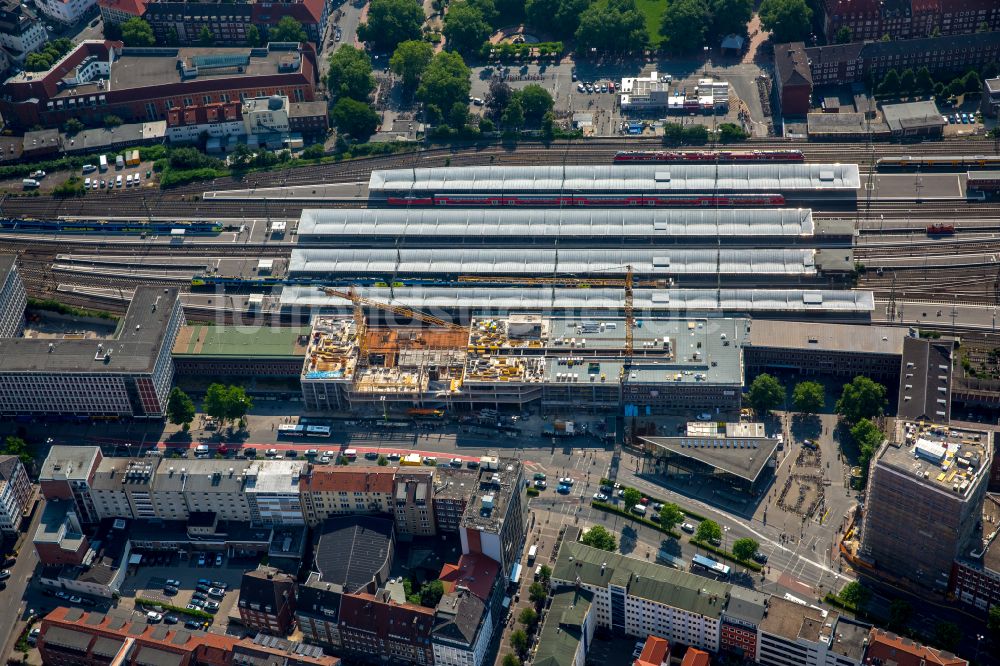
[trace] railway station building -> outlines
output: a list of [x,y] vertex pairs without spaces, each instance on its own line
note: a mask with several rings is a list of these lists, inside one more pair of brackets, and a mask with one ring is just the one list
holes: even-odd
[[[114,336],[106,339],[28,338],[12,336],[0,338],[0,414],[7,416],[29,415],[68,417],[135,418],[163,418],[174,372],[171,350],[183,318],[178,288],[138,287]],[[23,312],[7,314],[22,316]]]

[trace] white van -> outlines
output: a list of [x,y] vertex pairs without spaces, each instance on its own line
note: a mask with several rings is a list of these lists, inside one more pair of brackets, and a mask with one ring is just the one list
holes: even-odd
[[87,177],[84,182],[84,188],[85,190],[89,190],[91,186],[91,178]]
[[124,168],[125,164],[125,163],[124,159],[122,155],[117,155],[115,159],[116,168],[120,168],[118,169]]
[[108,163],[107,156],[102,154],[99,159],[99,167],[101,172],[104,172],[108,170]]
[[97,170],[97,167],[91,164],[85,164],[82,168],[82,173],[85,174],[91,173]]
[[209,453],[209,447],[204,444],[197,446],[195,450],[195,456],[207,456]]

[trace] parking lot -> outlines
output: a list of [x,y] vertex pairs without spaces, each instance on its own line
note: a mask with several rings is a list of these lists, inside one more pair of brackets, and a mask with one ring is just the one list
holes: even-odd
[[[136,608],[136,599],[146,599],[176,607],[184,608],[194,601],[195,605],[208,602],[219,603],[216,610],[202,609],[214,613],[215,619],[211,628],[225,633],[228,623],[227,618],[238,598],[238,588],[244,572],[244,563],[233,565],[224,557],[221,566],[215,566],[216,553],[206,553],[206,566],[198,566],[198,555],[192,554],[191,560],[180,560],[176,556],[159,565],[140,566],[135,574],[128,577],[122,587],[119,608],[145,613],[149,608]],[[215,591],[216,583],[223,583],[226,587],[225,594],[221,596]],[[163,614],[177,616],[180,624],[189,618],[178,613],[167,611]],[[165,591],[168,581],[172,581],[177,591],[169,593]]]

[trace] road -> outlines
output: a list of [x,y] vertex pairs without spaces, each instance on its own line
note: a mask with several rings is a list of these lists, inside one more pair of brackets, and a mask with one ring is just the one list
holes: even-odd
[[29,525],[15,564],[10,567],[11,575],[4,590],[0,591],[0,608],[5,609],[0,614],[0,632],[5,648],[4,657],[8,654],[16,642],[29,610],[38,610],[33,598],[24,599],[30,580],[35,576],[38,558],[31,541],[45,507],[45,501],[41,498]]

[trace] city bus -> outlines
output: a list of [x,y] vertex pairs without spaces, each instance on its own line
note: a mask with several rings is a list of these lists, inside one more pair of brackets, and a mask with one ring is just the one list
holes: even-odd
[[278,437],[303,437],[306,431],[305,427],[301,425],[279,424],[277,431]]
[[731,570],[730,567],[707,557],[700,555],[695,555],[692,557],[691,572],[721,581],[725,581],[729,579]]
[[331,430],[329,426],[322,426],[310,425],[305,427],[305,436],[314,437],[330,437],[331,433]]

